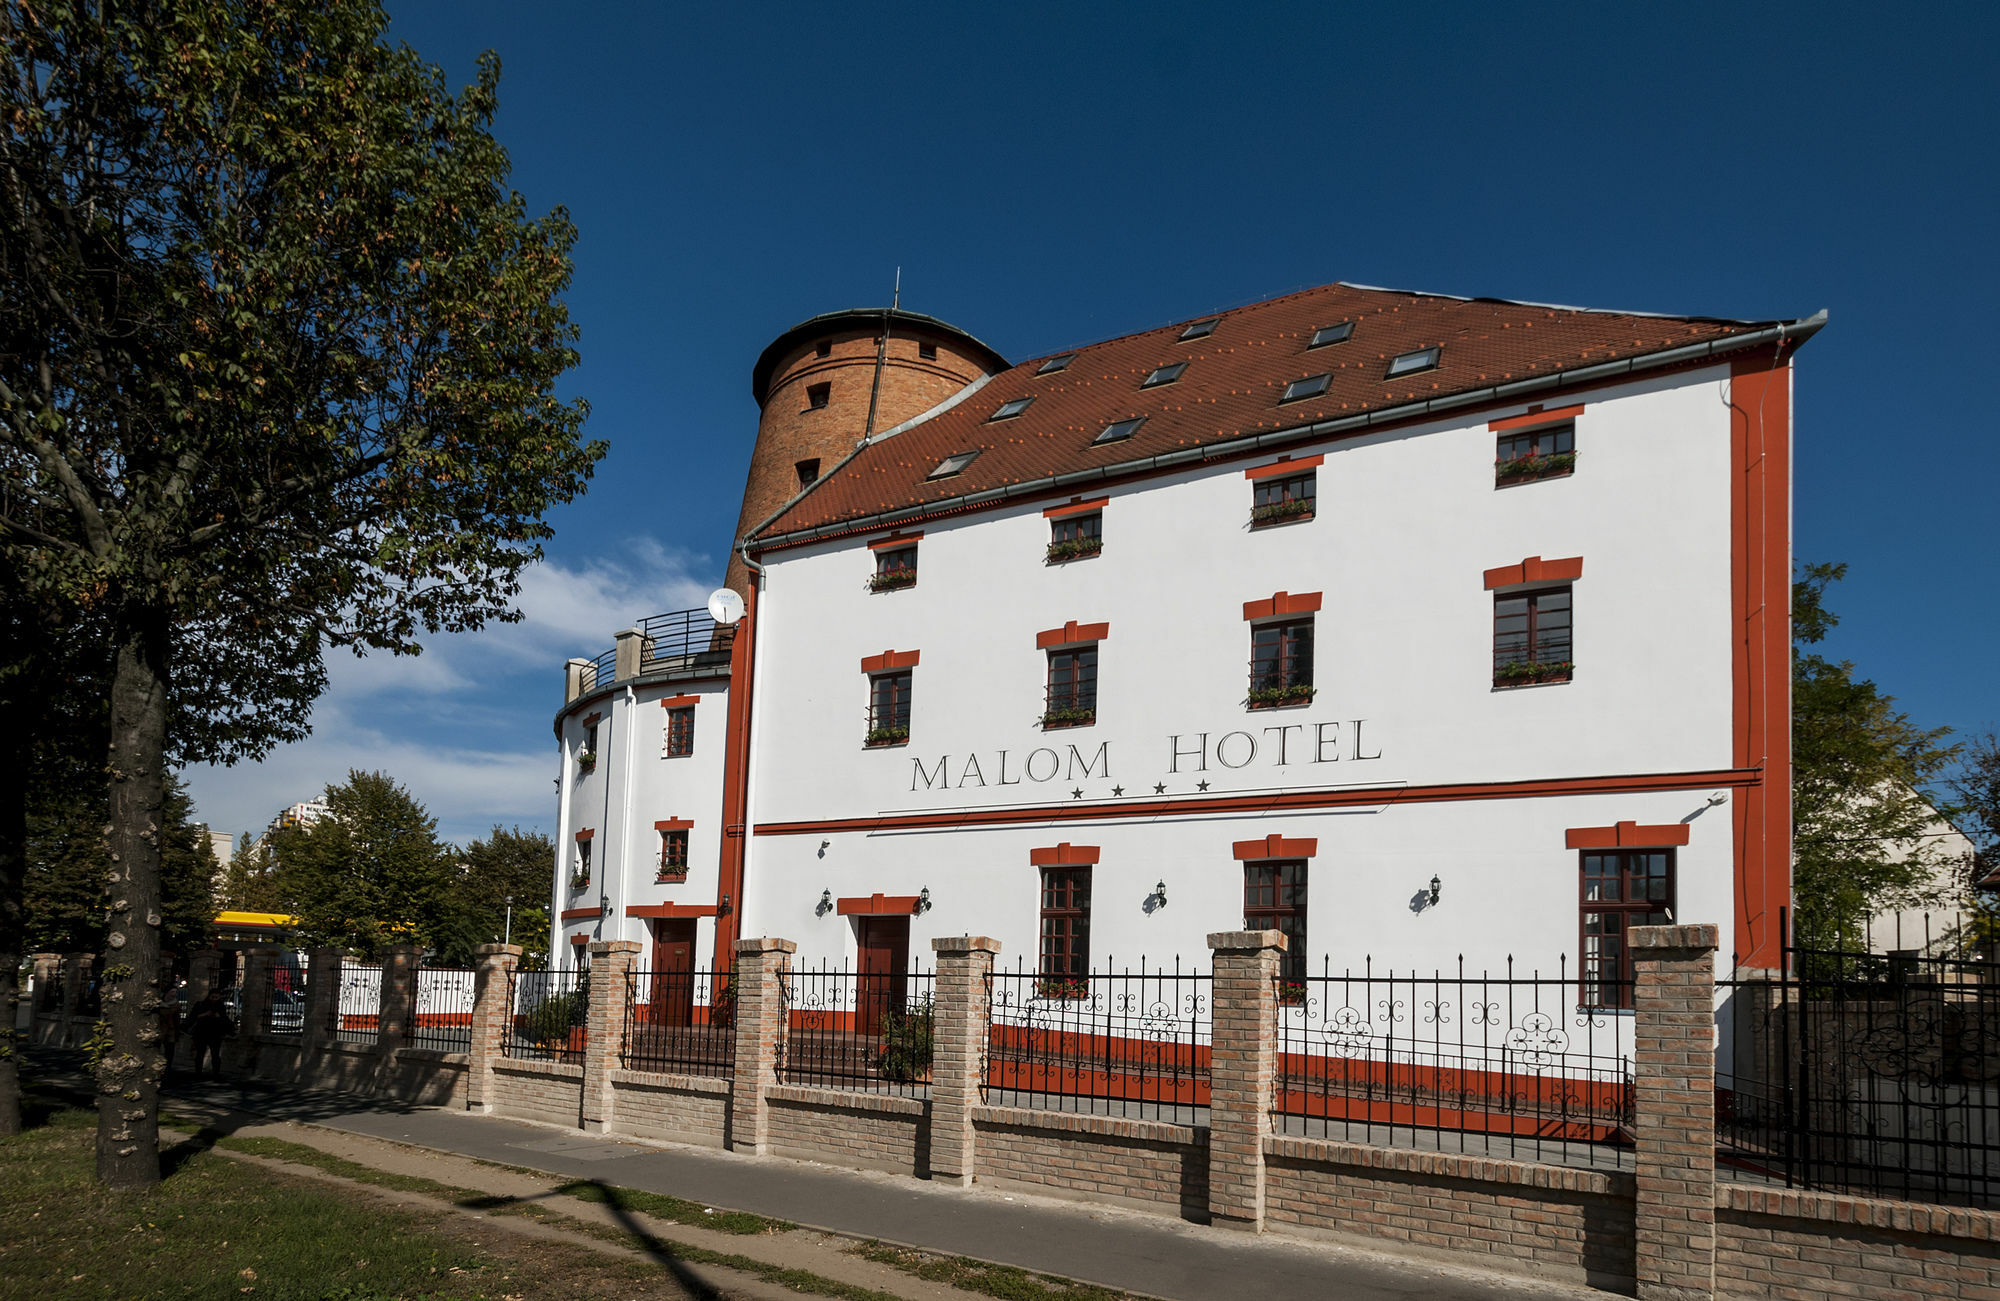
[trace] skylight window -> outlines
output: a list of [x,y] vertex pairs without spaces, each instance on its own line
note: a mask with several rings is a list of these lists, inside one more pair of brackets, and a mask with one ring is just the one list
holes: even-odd
[[1396,355],[1389,363],[1386,374],[1387,379],[1434,369],[1439,363],[1441,348],[1436,346]]
[[1001,404],[989,418],[990,422],[1008,419],[1018,416],[1029,407],[1034,399],[1030,397],[1024,397],[1009,400]]
[[1147,388],[1169,384],[1177,380],[1187,367],[1187,362],[1176,362],[1157,368],[1148,374],[1142,382],[1141,388]]
[[947,457],[927,476],[927,480],[938,480],[954,476],[965,470],[980,454],[979,448],[975,450],[953,454]]
[[1101,445],[1129,439],[1145,421],[1144,417],[1120,420],[1107,425],[1093,440],[1093,445]]
[[1075,358],[1075,354],[1065,354],[1051,358],[1043,363],[1034,374],[1039,375],[1045,375],[1059,372],[1065,370]]
[[1320,396],[1326,393],[1330,384],[1330,372],[1294,380],[1287,385],[1280,399],[1280,403],[1285,403]]
[[1213,333],[1219,322],[1219,318],[1211,318],[1206,320],[1193,323],[1187,326],[1179,336],[1180,341],[1187,341],[1203,338]]
[[1321,327],[1315,330],[1308,344],[1308,349],[1344,342],[1351,338],[1354,330],[1354,324],[1351,320]]

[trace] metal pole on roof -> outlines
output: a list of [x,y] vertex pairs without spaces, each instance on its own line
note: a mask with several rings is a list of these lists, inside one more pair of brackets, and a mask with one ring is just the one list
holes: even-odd
[[896,271],[891,308],[884,311],[871,391],[870,403],[864,430],[863,441],[871,436],[876,419],[880,385],[885,363],[887,337],[889,332],[891,313],[899,309],[900,295],[900,265]]

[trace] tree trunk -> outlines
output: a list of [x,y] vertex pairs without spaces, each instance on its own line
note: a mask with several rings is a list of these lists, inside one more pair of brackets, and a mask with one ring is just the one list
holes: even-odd
[[169,616],[164,609],[144,607],[126,613],[119,621],[112,688],[108,771],[110,806],[109,844],[110,888],[99,1029],[93,1040],[98,1098],[97,1172],[101,1181],[112,1188],[144,1188],[160,1182],[157,1136],[158,1088],[165,1066],[159,1029],[161,941],[161,861],[168,676]]
[[27,826],[26,815],[28,774],[26,770],[24,734],[14,728],[20,712],[10,707],[0,710],[0,733],[8,738],[0,748],[0,842],[0,1136],[19,1133],[22,1126],[19,1051],[26,1038],[16,1032],[19,1002],[18,973],[25,946],[24,906]]

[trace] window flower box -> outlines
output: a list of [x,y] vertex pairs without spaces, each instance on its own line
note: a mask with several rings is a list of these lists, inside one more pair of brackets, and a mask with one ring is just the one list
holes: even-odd
[[1495,463],[1495,486],[1504,486],[1572,474],[1577,455],[1573,451],[1564,453],[1530,454]]
[[1310,685],[1296,684],[1294,685],[1253,689],[1248,694],[1248,704],[1250,709],[1267,709],[1309,705],[1316,694],[1316,688]]
[[656,876],[656,883],[665,883],[676,884],[685,883],[688,877],[688,868],[685,864],[677,866],[662,866]]
[[872,728],[866,734],[864,740],[865,746],[872,748],[906,744],[910,729],[906,726]]
[[588,873],[572,872],[567,880],[570,891],[579,891],[587,888],[590,880]]
[[1086,978],[1043,976],[1036,980],[1036,997],[1040,999],[1065,1001],[1084,999],[1090,996],[1089,983]]
[[1043,730],[1090,725],[1095,723],[1095,708],[1059,708],[1047,710],[1041,720]]
[[1522,661],[1514,661],[1496,668],[1494,675],[1495,687],[1506,687],[1570,681],[1573,673],[1573,662],[1538,663]]
[[597,765],[597,756],[593,750],[583,750],[578,752],[576,759],[578,767],[580,773],[588,773],[593,771]]
[[881,592],[901,589],[913,586],[917,580],[917,570],[913,568],[897,568],[878,572],[871,576],[869,583],[871,592]]
[[1101,553],[1103,546],[1102,537],[1080,537],[1061,541],[1052,542],[1048,545],[1046,559],[1049,564],[1063,563],[1076,559],[1093,557]]
[[1251,522],[1254,527],[1293,521],[1312,517],[1315,512],[1316,498],[1292,498],[1256,507],[1252,511]]

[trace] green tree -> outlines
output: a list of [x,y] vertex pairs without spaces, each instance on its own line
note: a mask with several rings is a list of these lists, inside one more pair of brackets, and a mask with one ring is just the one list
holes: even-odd
[[0,0],[0,372],[0,549],[32,608],[86,607],[106,631],[111,888],[104,1004],[112,1045],[97,1064],[99,1177],[122,1188],[157,1183],[157,977],[162,939],[159,835],[175,699],[207,698],[220,728],[236,719],[210,689],[247,647],[267,646],[274,680],[314,684],[327,645],[416,653],[418,634],[510,618],[520,570],[539,557],[546,509],[579,493],[604,448],[580,440],[584,404],[558,399],[554,383],[577,359],[564,304],[575,230],[560,210],[537,220],[505,185],[509,162],[490,130],[497,100],[498,60],[483,58],[476,83],[456,96],[414,50],[385,44],[386,15],[368,0],[196,0],[172,6],[105,6],[86,0]]
[[523,951],[524,966],[544,966],[548,955],[550,923],[549,913],[555,858],[554,842],[548,835],[495,826],[487,838],[471,842],[462,853],[462,878],[457,895],[461,902],[461,948],[440,948],[441,956],[460,966],[470,961],[472,947],[500,940],[507,931],[508,901],[511,897],[511,938]]
[[[31,810],[26,886],[26,934],[34,952],[103,952],[110,864],[105,841],[105,787],[97,781],[58,793],[43,791]],[[170,953],[184,954],[210,945],[216,908],[216,862],[204,828],[192,820],[191,802],[177,777],[170,777],[164,802],[167,817],[162,836],[163,945]]]
[[1807,648],[1819,644],[1839,619],[1825,604],[1826,587],[1846,574],[1845,564],[1803,565],[1793,588],[1794,673],[1793,694],[1794,936],[1806,947],[1837,947],[1858,938],[1870,913],[1940,901],[1939,877],[1950,869],[1940,842],[1927,834],[1942,810],[1930,792],[1959,749],[1944,742],[1951,728],[1918,728],[1872,680],[1857,677],[1851,662],[1832,662]]
[[457,906],[454,888],[457,876],[451,852],[436,836],[436,823],[418,800],[386,774],[352,771],[346,784],[326,788],[329,815],[309,826],[280,829],[269,837],[280,906],[297,919],[296,930],[303,944],[330,945],[371,956],[394,943],[434,944],[453,927]]
[[279,912],[283,907],[275,864],[270,851],[269,836],[262,840],[252,840],[246,831],[239,839],[225,872],[219,895],[220,906],[227,909],[254,912]]

